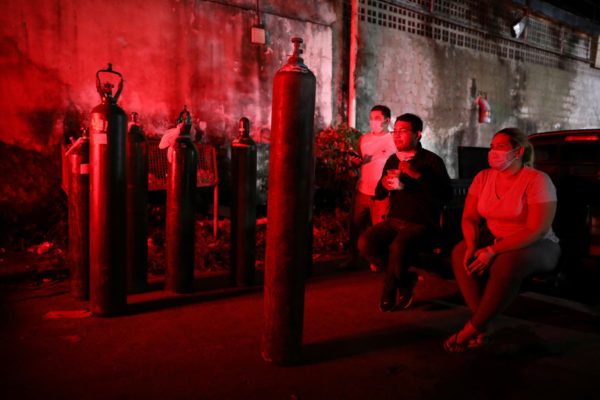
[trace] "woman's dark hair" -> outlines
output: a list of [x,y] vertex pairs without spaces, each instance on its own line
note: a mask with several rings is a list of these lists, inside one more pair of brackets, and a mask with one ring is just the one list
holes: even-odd
[[532,167],[534,162],[534,152],[533,147],[529,140],[527,135],[524,132],[517,128],[504,128],[496,133],[494,136],[498,134],[503,134],[508,136],[510,141],[514,148],[519,147],[523,147],[524,151],[522,160],[523,164],[527,166]]

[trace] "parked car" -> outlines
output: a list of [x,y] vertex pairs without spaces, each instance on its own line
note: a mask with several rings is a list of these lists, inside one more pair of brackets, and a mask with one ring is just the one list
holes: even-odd
[[561,240],[563,250],[567,256],[573,258],[567,261],[573,264],[583,263],[597,268],[600,257],[600,129],[588,129],[584,130],[567,130],[532,134],[529,138],[535,149],[535,166],[549,175],[557,188],[558,204],[554,227]]

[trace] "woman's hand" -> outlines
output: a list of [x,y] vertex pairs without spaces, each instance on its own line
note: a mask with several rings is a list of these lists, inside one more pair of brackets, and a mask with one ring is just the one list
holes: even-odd
[[463,266],[468,273],[469,273],[469,267],[468,269],[469,264],[473,261],[473,255],[476,251],[476,247],[475,246],[469,247],[471,246],[467,246],[466,249],[464,256],[463,262]]
[[473,257],[472,261],[468,264],[466,268],[469,275],[474,275],[481,276],[489,266],[493,260],[496,255],[492,249],[491,246],[487,246],[478,250],[473,253],[472,257]]

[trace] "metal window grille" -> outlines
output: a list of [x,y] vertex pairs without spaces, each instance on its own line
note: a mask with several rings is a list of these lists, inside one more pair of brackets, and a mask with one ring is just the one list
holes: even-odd
[[[486,10],[481,10],[481,3],[476,0],[396,0],[392,2],[383,0],[359,0],[359,20],[374,25],[427,37],[454,45],[506,58],[553,67],[563,67],[565,63],[563,56],[582,61],[589,61],[591,41],[590,35],[577,32],[551,21],[530,15],[525,38],[517,40],[510,38],[511,22],[516,19],[511,10],[498,7]],[[482,11],[475,14],[473,10]],[[490,31],[495,32],[492,37]]]
[[560,27],[538,18],[533,17],[529,17],[527,25],[527,42],[536,44],[539,47],[557,52],[561,52],[561,31]]
[[572,31],[565,32],[563,43],[564,43],[564,53],[580,58],[590,59],[591,54],[590,50],[591,46],[591,39],[589,35],[582,34]]

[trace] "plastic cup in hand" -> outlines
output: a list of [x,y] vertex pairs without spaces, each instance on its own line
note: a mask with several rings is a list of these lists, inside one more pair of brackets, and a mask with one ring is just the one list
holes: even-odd
[[400,175],[400,170],[398,169],[388,169],[387,172],[387,176],[398,178]]
[[387,179],[390,186],[391,186],[391,190],[402,190],[404,186],[402,182],[401,182],[399,178],[400,176],[400,170],[398,169],[388,169],[386,179]]

